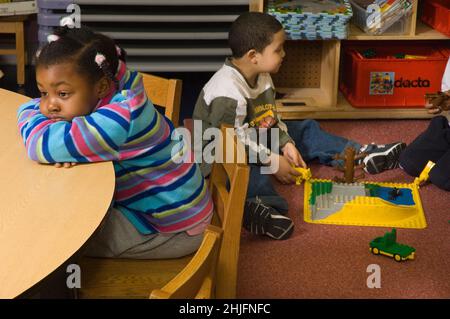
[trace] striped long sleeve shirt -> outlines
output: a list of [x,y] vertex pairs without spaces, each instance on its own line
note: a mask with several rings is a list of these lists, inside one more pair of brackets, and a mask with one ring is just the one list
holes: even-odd
[[114,207],[123,213],[128,219],[142,234],[158,233],[175,233],[191,229],[203,224],[212,216],[213,206],[206,183],[201,174],[197,164],[180,160],[191,152],[182,139],[172,139],[173,124],[156,110],[145,94],[141,75],[137,72],[128,70],[124,64],[120,63],[117,75],[120,83],[119,88],[100,101],[96,108],[91,114],[74,118],[71,122],[63,121],[54,122],[43,115],[39,110],[40,98],[34,99],[20,107],[18,111],[18,124],[29,158],[41,163],[86,162],[113,161],[116,179],[114,199]]

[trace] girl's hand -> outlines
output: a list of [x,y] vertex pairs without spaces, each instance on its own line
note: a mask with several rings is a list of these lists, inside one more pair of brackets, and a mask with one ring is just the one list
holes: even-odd
[[78,163],[72,162],[67,162],[63,163],[55,163],[54,167],[59,168],[63,167],[65,168],[69,168],[76,165]]
[[297,167],[307,168],[306,164],[303,159],[301,155],[293,143],[289,142],[288,142],[282,149],[283,154],[291,164],[296,166]]

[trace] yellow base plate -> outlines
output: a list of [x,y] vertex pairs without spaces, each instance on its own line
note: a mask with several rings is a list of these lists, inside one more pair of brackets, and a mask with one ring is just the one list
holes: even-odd
[[393,227],[422,229],[427,226],[425,217],[417,185],[413,184],[387,183],[367,182],[361,183],[387,187],[406,188],[412,191],[413,200],[415,204],[410,206],[404,205],[397,205],[378,197],[362,196],[357,196],[343,204],[342,208],[334,213],[323,219],[313,219],[309,201],[312,191],[312,182],[331,182],[338,185],[330,180],[314,179],[305,182],[304,203],[304,220],[309,223],[320,224],[352,225],[363,226]]

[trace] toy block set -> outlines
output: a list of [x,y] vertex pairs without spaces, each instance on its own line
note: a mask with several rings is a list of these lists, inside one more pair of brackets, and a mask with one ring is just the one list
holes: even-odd
[[397,242],[397,235],[395,227],[391,232],[387,232],[383,237],[378,237],[373,240],[369,243],[370,251],[375,255],[379,255],[379,254],[393,258],[395,261],[399,262],[407,260],[414,260],[415,256],[415,248],[407,245],[401,244]]
[[312,179],[310,169],[296,168],[301,174],[296,181],[297,186],[304,180],[304,220],[309,223],[322,224],[390,227],[422,229],[426,227],[426,221],[420,198],[419,190],[420,184],[428,180],[428,174],[435,163],[429,162],[419,177],[412,183],[355,182],[345,183],[322,179]]
[[311,179],[305,183],[304,221],[311,223],[326,224],[368,226],[409,228],[426,228],[426,222],[418,191],[417,184],[383,183],[364,182],[360,183],[341,183],[328,180],[321,180]]
[[[419,190],[420,185],[428,180],[429,173],[435,164],[430,161],[418,177],[411,183],[355,182],[342,182],[323,179],[313,179],[310,169],[297,167],[295,168],[301,175],[297,177],[296,186],[304,182],[304,220],[309,223],[318,224],[350,225],[359,226],[388,227],[420,229],[424,229],[427,225],[420,197]],[[379,237],[370,242],[370,251],[376,255],[381,254],[394,258],[397,262],[414,259],[415,249],[406,245],[396,243],[396,229],[382,237]],[[354,172],[354,167],[350,169],[350,165],[345,165],[347,170]],[[344,162],[350,162],[348,157]],[[336,176],[335,180],[340,180]]]

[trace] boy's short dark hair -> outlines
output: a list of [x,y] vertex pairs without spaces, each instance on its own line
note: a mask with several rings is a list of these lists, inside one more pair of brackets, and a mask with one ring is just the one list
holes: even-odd
[[250,50],[254,49],[258,52],[262,52],[273,40],[273,35],[283,29],[282,24],[274,17],[268,14],[256,12],[248,12],[239,16],[232,24],[229,33],[228,41],[234,58],[239,58],[241,57]]

